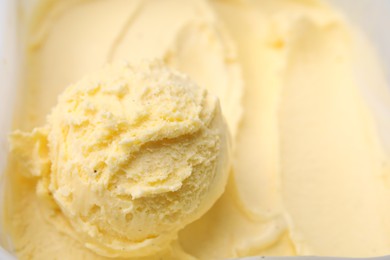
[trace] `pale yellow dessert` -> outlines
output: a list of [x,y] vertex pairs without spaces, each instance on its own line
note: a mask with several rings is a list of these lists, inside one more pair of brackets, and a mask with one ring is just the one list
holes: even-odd
[[28,133],[16,131],[11,135],[11,149],[24,169],[25,175],[37,178],[37,196],[52,203],[53,211],[61,210],[61,217],[72,226],[66,230],[87,248],[100,255],[111,257],[142,256],[162,251],[176,238],[178,231],[201,216],[211,207],[224,191],[229,173],[229,135],[219,107],[218,99],[193,83],[188,77],[169,70],[159,62],[134,67],[116,64],[108,66],[70,86],[60,96],[58,102],[48,117],[47,124]]
[[[233,168],[224,193],[216,203],[196,221],[180,227],[178,234],[163,250],[156,252],[152,246],[143,259],[217,259],[262,255],[283,256],[307,255],[361,257],[390,255],[390,147],[386,146],[389,130],[390,95],[380,68],[369,47],[361,43],[357,33],[336,10],[321,1],[312,0],[58,0],[43,1],[34,13],[26,35],[26,70],[14,128],[33,133],[37,141],[25,140],[19,148],[36,143],[36,153],[31,153],[24,159],[33,174],[39,175],[49,162],[38,155],[45,139],[45,132],[32,132],[33,128],[44,125],[48,114],[56,104],[57,96],[71,83],[111,62],[125,61],[136,64],[144,60],[159,59],[166,66],[187,74],[197,85],[205,87],[211,95],[219,97],[229,130],[232,134]],[[5,227],[16,255],[22,259],[113,259],[85,245],[80,237],[72,235],[63,216],[68,208],[53,212],[51,203],[37,195],[37,179],[22,176],[26,172],[16,158],[10,158],[7,178]]]

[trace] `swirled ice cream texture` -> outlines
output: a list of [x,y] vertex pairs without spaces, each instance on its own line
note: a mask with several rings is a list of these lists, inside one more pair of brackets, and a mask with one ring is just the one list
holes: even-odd
[[[216,259],[254,255],[296,255],[375,256],[389,254],[389,154],[378,134],[378,130],[387,135],[389,96],[386,82],[379,76],[373,77],[370,71],[376,70],[380,76],[380,67],[375,60],[366,58],[371,51],[367,46],[360,48],[354,32],[337,11],[320,1],[312,0],[188,0],[142,0],[138,1],[114,0],[58,0],[43,4],[29,28],[26,79],[20,114],[16,114],[15,127],[30,133],[34,127],[45,124],[46,116],[55,105],[57,96],[71,83],[109,62],[125,60],[135,63],[144,59],[160,59],[167,65],[189,75],[193,81],[220,98],[222,109],[233,137],[233,171],[225,193],[205,215],[180,231],[177,239],[163,252],[153,255],[150,259]],[[50,209],[36,194],[36,181],[21,176],[25,171],[11,161],[8,177],[13,191],[8,193],[7,227],[17,254],[20,258],[51,259],[59,254],[84,259],[108,259],[84,247],[72,233],[57,211]],[[381,125],[362,93],[363,86],[377,107],[381,107]],[[33,132],[38,141],[33,149],[44,153],[45,132]],[[38,164],[47,165],[48,161],[35,156],[28,168],[33,168]],[[360,65],[369,69],[357,70]],[[32,154],[22,154],[21,159]],[[24,142],[27,147],[32,142]]]

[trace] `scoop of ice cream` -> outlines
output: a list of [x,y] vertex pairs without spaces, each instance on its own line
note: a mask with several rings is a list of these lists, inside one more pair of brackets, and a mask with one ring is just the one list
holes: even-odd
[[[49,117],[46,126],[29,133],[15,132],[12,137],[15,151],[23,151],[23,143],[29,142],[30,160],[27,152],[20,152],[34,176],[41,177],[38,192],[52,197],[85,246],[101,255],[112,257],[119,256],[123,257],[148,255],[164,249],[176,237],[179,230],[205,213],[223,192],[227,180],[229,164],[229,143],[228,132],[222,116],[217,98],[195,84],[186,76],[170,70],[159,63],[150,63],[138,67],[116,64],[107,66],[99,72],[90,75],[65,90]],[[52,162],[48,171],[48,161]]]

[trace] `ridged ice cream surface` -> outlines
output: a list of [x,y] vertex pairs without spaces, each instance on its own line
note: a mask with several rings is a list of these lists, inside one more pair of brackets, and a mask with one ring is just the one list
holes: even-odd
[[[227,180],[229,160],[229,137],[219,106],[218,99],[199,87],[186,76],[166,68],[157,61],[135,67],[125,64],[108,65],[101,70],[68,87],[60,96],[57,104],[49,115],[46,127],[34,129],[32,133],[15,132],[12,137],[14,151],[18,151],[31,174],[40,178],[37,188],[39,194],[54,201],[86,247],[101,255],[126,257],[147,255],[162,250],[176,237],[179,230],[205,213],[223,192]],[[29,149],[25,143],[32,143]]]
[[[10,241],[0,240],[0,245],[22,260],[80,259],[85,260],[175,260],[244,259],[248,257],[267,257],[304,256],[361,258],[390,255],[390,91],[384,68],[370,35],[339,9],[337,1],[310,0],[36,0],[36,7],[19,10],[22,28],[20,86],[15,102],[11,140],[11,153],[6,157],[7,167],[4,173],[3,225],[0,230]],[[380,5],[372,3],[372,12]]]

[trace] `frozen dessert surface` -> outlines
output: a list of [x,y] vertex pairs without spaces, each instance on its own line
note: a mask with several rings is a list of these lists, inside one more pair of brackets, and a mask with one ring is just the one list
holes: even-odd
[[[53,259],[65,255],[72,259],[218,259],[260,255],[285,256],[303,255],[365,257],[390,254],[390,156],[378,132],[387,134],[389,118],[390,96],[378,65],[369,47],[358,42],[357,33],[336,10],[321,1],[302,0],[46,0],[38,7],[28,30],[26,46],[26,66],[19,112],[15,118],[15,130],[12,139],[15,155],[9,160],[5,224],[17,255],[22,259]],[[225,160],[214,159],[214,149],[226,154],[224,138],[215,132],[224,128],[214,96],[219,97],[221,109],[232,137],[232,169],[225,191],[217,201],[226,177],[198,179],[188,169],[206,171],[206,167],[221,167]],[[122,63],[136,64],[156,58],[162,64],[141,67],[142,74]],[[381,110],[379,118],[367,101],[367,96]],[[206,186],[214,187],[209,193],[202,191]],[[137,207],[157,214],[136,211]],[[194,85],[204,87],[207,91],[190,87]],[[117,64],[100,70],[107,63]],[[123,82],[140,82],[129,86]]]
[[16,131],[11,137],[14,154],[18,156],[28,175],[38,178],[37,191],[39,196],[58,206],[64,217],[72,226],[71,232],[77,233],[79,240],[88,248],[100,255],[112,257],[125,257],[150,255],[163,250],[176,238],[179,230],[205,213],[215,202],[224,190],[229,172],[229,135],[219,107],[218,99],[191,81],[189,77],[168,69],[160,63],[154,62],[135,67],[117,64],[110,65],[70,86],[61,94],[44,127],[35,129],[30,133]]

